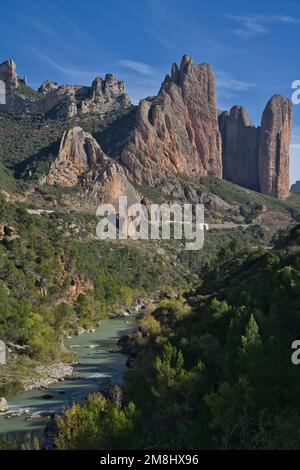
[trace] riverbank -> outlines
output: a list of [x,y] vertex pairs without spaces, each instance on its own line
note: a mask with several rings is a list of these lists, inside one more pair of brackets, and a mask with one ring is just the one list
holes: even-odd
[[25,391],[29,391],[35,389],[47,389],[49,386],[62,381],[68,378],[75,376],[74,366],[63,362],[61,362],[48,365],[42,365],[35,367],[33,375],[25,378],[20,381]]
[[[7,343],[8,359],[7,364],[0,369],[0,398],[9,399],[17,394],[36,389],[44,389],[52,385],[72,378],[77,380],[78,377],[74,369],[76,362],[73,358],[75,345],[68,350],[62,348],[61,355],[58,362],[48,364],[38,363],[25,355],[27,346],[22,346],[11,343]],[[136,302],[129,307],[121,305],[112,312],[108,318],[113,320],[124,319],[127,323],[129,317],[135,316],[150,303],[154,303],[155,299],[139,298]],[[89,333],[94,334],[97,328],[93,327],[83,328],[81,325],[64,332],[64,343],[75,337]],[[122,352],[120,348],[114,345],[110,352]],[[101,328],[102,323],[108,319],[98,322],[98,328]]]
[[[123,336],[132,334],[135,328],[135,317],[104,320],[99,328],[93,333],[83,333],[77,336],[73,336],[65,340],[65,348],[75,356],[73,365],[64,364],[60,370],[69,373],[64,377],[52,369],[51,376],[46,376],[49,372],[48,366],[41,366],[41,376],[38,381],[29,381],[27,385],[30,389],[16,395],[8,400],[9,410],[0,415],[0,434],[8,433],[41,432],[44,428],[52,414],[59,413],[75,402],[83,402],[88,394],[98,392],[100,383],[105,378],[111,379],[113,383],[120,383],[126,370],[127,357],[120,352],[116,352],[117,341]],[[54,381],[50,385],[50,379]],[[46,381],[49,385],[45,386]]]

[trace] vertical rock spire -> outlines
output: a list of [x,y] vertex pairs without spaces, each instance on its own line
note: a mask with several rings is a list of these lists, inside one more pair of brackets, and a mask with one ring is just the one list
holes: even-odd
[[259,190],[258,157],[259,129],[254,126],[249,117],[244,107],[236,105],[230,111],[230,113],[226,112],[222,113],[219,117],[219,123],[222,140],[223,168],[223,178],[240,185],[257,191]]
[[217,118],[215,82],[213,71],[208,64],[195,64],[189,56],[185,55],[182,59],[180,67],[173,63],[171,77],[167,75],[157,96],[140,102],[135,129],[132,131],[129,141],[122,151],[121,159],[137,182],[153,185],[167,175],[172,175],[180,173],[193,176],[204,175],[213,175],[222,178],[221,140]]
[[10,59],[0,64],[0,80],[2,80],[6,85],[7,90],[10,91],[13,89],[18,88],[19,84],[19,79],[17,75],[15,62]]
[[259,167],[260,191],[265,194],[278,198],[286,198],[289,193],[289,149],[292,127],[292,104],[289,99],[280,95],[274,95],[267,104],[262,117],[259,146]]

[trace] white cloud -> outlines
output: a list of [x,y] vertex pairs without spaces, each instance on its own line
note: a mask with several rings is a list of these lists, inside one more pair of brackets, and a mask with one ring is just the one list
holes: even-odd
[[231,91],[247,91],[253,87],[255,85],[252,83],[236,79],[229,73],[222,71],[216,71],[216,76],[217,88],[222,90],[223,89]]
[[294,24],[299,23],[299,20],[296,18],[290,16],[276,15],[272,15],[274,16],[265,17],[269,20],[267,21],[273,22],[277,21],[282,22],[288,24]]
[[124,67],[139,73],[139,74],[143,75],[150,76],[154,74],[154,70],[148,65],[144,63],[136,61],[130,60],[120,60],[118,63]]
[[238,96],[242,93],[247,92],[253,88],[255,84],[235,78],[232,74],[224,71],[216,71],[216,85],[218,96],[218,106],[222,109],[226,109],[232,106],[232,100],[236,101]]
[[269,26],[274,23],[295,24],[299,23],[298,19],[291,16],[279,15],[260,15],[256,14],[244,15],[232,15],[232,14],[227,17],[238,24],[238,28],[231,29],[230,31],[246,39],[247,39],[263,34],[267,34],[270,30]]

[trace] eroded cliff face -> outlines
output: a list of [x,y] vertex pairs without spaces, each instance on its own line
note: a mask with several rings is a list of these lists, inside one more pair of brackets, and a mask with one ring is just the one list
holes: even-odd
[[48,80],[41,85],[37,92],[28,87],[25,79],[21,79],[17,74],[16,65],[13,60],[8,60],[0,64],[0,80],[5,82],[8,95],[7,104],[2,109],[11,112],[25,112],[51,114],[52,117],[70,118],[87,114],[104,114],[112,111],[116,111],[129,108],[131,105],[130,100],[125,91],[125,85],[123,81],[119,81],[110,73],[106,74],[105,78],[96,77],[91,86],[60,85],[53,81]]
[[11,90],[19,87],[19,78],[17,75],[15,62],[10,59],[0,64],[0,80],[4,81],[6,85],[7,91],[11,91]]
[[77,86],[59,85],[55,82],[51,81],[44,82],[38,91],[45,96],[41,99],[32,104],[32,111],[35,112],[51,113],[58,116],[70,118],[78,115],[82,115],[90,113],[104,114],[108,112],[130,107],[131,103],[129,98],[125,92],[125,86],[123,81],[119,81],[111,74],[107,74],[103,80],[101,77],[96,77],[91,86]]
[[181,63],[180,68],[173,64],[171,75],[166,77],[157,96],[140,101],[135,127],[131,134],[129,141],[121,153],[121,161],[128,169],[134,180],[140,184],[146,183],[152,186],[167,175],[185,174],[193,176],[206,175],[222,176],[221,141],[217,118],[216,97],[214,75],[211,68],[208,64],[194,64],[189,56],[184,56]]
[[76,185],[83,174],[88,171],[93,171],[100,166],[104,164],[105,160],[105,155],[98,144],[93,138],[92,136],[79,127],[76,127],[64,132],[60,145],[59,153],[58,157],[51,166],[51,170],[47,177],[47,184],[57,184],[62,186],[71,187]]
[[289,149],[292,127],[292,104],[289,99],[280,95],[275,95],[269,101],[263,113],[260,127],[254,127],[245,109],[240,106],[234,106],[229,113],[225,111],[219,115],[219,125],[222,141],[223,178],[237,184],[273,197],[284,199],[289,196]]
[[222,113],[219,117],[219,122],[222,141],[223,178],[227,180],[248,188],[259,191],[258,156],[259,134],[259,129],[254,126],[244,108],[240,106],[235,106],[228,112]]
[[274,95],[268,103],[263,113],[260,132],[259,153],[259,167],[260,189],[262,193],[270,195],[277,198],[286,198],[289,194],[289,150],[292,127],[292,104],[289,99],[280,95]]
[[[173,63],[171,74],[166,76],[157,96],[142,100],[138,107],[133,106],[125,92],[124,82],[118,80],[110,73],[105,78],[97,77],[90,86],[60,85],[50,80],[46,81],[37,91],[32,90],[17,74],[15,62],[9,60],[0,65],[0,80],[5,81],[8,92],[7,104],[0,105],[0,111],[19,112],[20,116],[42,114],[53,122],[59,117],[59,122],[75,118],[76,124],[89,128],[90,115],[101,123],[100,132],[95,131],[95,126],[90,128],[108,154],[113,157],[115,161],[106,156],[94,139],[76,128],[65,134],[61,144],[58,158],[48,177],[48,181],[57,180],[58,184],[69,186],[79,183],[89,185],[89,192],[93,194],[92,183],[95,187],[94,194],[99,194],[99,186],[104,187],[100,175],[103,168],[105,175],[110,174],[111,191],[121,192],[131,183],[154,186],[168,178],[178,175],[197,176],[212,175],[277,198],[286,198],[289,193],[289,147],[292,124],[292,104],[288,98],[276,95],[268,102],[262,117],[261,127],[254,127],[244,107],[238,106],[217,116],[215,81],[213,72],[209,64],[195,64],[186,54],[182,59],[180,67]],[[43,133],[46,129],[39,129],[36,134]],[[88,169],[92,172],[87,176]]]
[[53,163],[47,176],[40,181],[42,184],[57,185],[67,187],[72,187],[78,184],[82,186],[87,192],[99,202],[106,203],[118,204],[118,198],[126,194],[129,204],[140,202],[139,196],[127,178],[125,172],[122,167],[106,155],[92,136],[79,127],[74,127],[64,133],[62,138],[58,157]]
[[299,180],[297,181],[293,184],[292,185],[290,191],[293,193],[300,194],[300,182]]

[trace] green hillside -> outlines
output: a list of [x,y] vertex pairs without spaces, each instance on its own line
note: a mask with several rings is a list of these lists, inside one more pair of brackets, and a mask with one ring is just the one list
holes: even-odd
[[75,449],[183,449],[187,450],[214,449],[300,449],[298,428],[300,423],[299,367],[291,363],[292,342],[300,336],[300,226],[289,235],[288,242],[299,248],[288,254],[286,243],[285,251],[275,249],[264,254],[251,253],[246,257],[239,257],[205,277],[200,287],[175,300],[163,300],[154,307],[148,307],[138,323],[138,331],[129,349],[137,355],[137,366],[127,372],[125,387],[125,407],[120,411],[110,402],[96,396],[90,398],[85,405],[72,407],[59,421],[60,433],[56,442],[60,448]]

